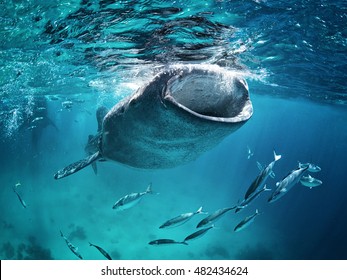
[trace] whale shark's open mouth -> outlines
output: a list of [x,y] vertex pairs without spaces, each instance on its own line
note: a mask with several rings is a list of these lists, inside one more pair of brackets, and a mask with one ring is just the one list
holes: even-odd
[[163,98],[170,101],[182,109],[201,118],[218,121],[233,123],[248,120],[252,114],[252,106],[248,96],[248,87],[245,80],[223,73],[218,73],[210,71],[198,69],[192,71],[181,73],[173,77],[168,81],[167,86],[163,94]]

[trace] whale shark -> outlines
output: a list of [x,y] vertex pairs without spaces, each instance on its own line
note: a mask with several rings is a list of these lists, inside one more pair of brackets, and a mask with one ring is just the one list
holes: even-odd
[[197,159],[200,155],[214,147],[227,136],[236,131],[248,121],[253,113],[253,107],[249,95],[247,82],[233,71],[227,70],[216,65],[176,65],[167,67],[153,77],[153,79],[140,88],[133,94],[120,101],[104,116],[98,138],[95,153],[86,158],[71,164],[54,174],[55,180],[71,175],[98,160],[115,161],[132,167],[146,169],[156,169],[171,168]]

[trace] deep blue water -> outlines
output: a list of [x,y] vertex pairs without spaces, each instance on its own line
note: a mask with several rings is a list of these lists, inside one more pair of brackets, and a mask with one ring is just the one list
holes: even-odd
[[[1,218],[0,259],[76,259],[59,234],[60,229],[78,249],[84,259],[105,259],[89,242],[101,246],[115,259],[347,259],[346,157],[347,151],[347,85],[346,81],[347,41],[347,1],[170,1],[57,1],[10,1],[0,1],[0,129],[1,133],[0,146]],[[98,175],[89,167],[67,178],[53,180],[53,174],[60,168],[85,157],[84,148],[89,134],[94,134],[97,128],[95,112],[100,105],[111,107],[151,79],[161,66],[179,63],[213,64],[242,73],[248,83],[255,114],[244,126],[194,161],[171,169],[148,170],[132,168],[115,162],[98,163]],[[274,190],[278,181],[298,166],[298,162],[311,162],[321,167],[321,172],[310,174],[324,183],[311,189],[298,183],[282,199],[270,204],[266,201],[271,193],[265,193],[240,213],[229,212],[223,216],[207,234],[187,245],[151,246],[147,242],[161,238],[170,238],[180,241],[196,230],[196,225],[205,215],[196,215],[184,225],[171,229],[158,229],[163,222],[182,213],[195,212],[201,205],[206,212],[236,205],[259,173],[257,161],[265,166],[273,160],[273,149],[283,157],[274,166],[275,178],[267,179],[267,187]],[[117,213],[111,207],[120,197],[133,192],[144,192],[150,181],[157,195],[147,195],[133,208]],[[261,213],[248,228],[234,233],[234,227],[245,217],[253,214],[257,208]],[[35,126],[32,115],[53,121],[45,126]],[[15,188],[28,205],[24,209],[12,189],[19,181],[21,186]],[[247,146],[255,154],[247,159]]]

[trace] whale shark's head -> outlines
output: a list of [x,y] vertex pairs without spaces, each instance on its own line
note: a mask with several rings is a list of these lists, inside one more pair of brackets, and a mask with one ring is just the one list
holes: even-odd
[[252,116],[253,110],[252,104],[249,98],[248,90],[248,86],[245,80],[234,73],[223,69],[217,66],[211,66],[207,67],[182,67],[177,70],[177,74],[173,75],[168,81],[162,97],[165,100],[170,101],[182,109],[201,118],[222,122],[233,123],[246,121]]
[[226,70],[218,66],[210,65],[176,65],[167,67],[146,84],[138,89],[134,94],[121,101],[108,112],[103,121],[102,138],[102,154],[105,159],[120,162],[133,167],[144,168],[170,168],[196,159],[199,155],[217,145],[223,138],[239,129],[252,116],[253,108],[249,97],[247,84],[245,80],[234,72]]

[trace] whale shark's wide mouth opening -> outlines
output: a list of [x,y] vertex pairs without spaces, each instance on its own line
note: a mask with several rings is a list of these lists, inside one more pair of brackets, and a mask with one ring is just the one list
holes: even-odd
[[179,74],[171,78],[168,82],[166,90],[164,94],[164,99],[168,100],[183,109],[202,118],[218,121],[229,122],[247,121],[252,116],[252,105],[249,99],[248,91],[248,87],[245,81],[235,76],[199,70]]

